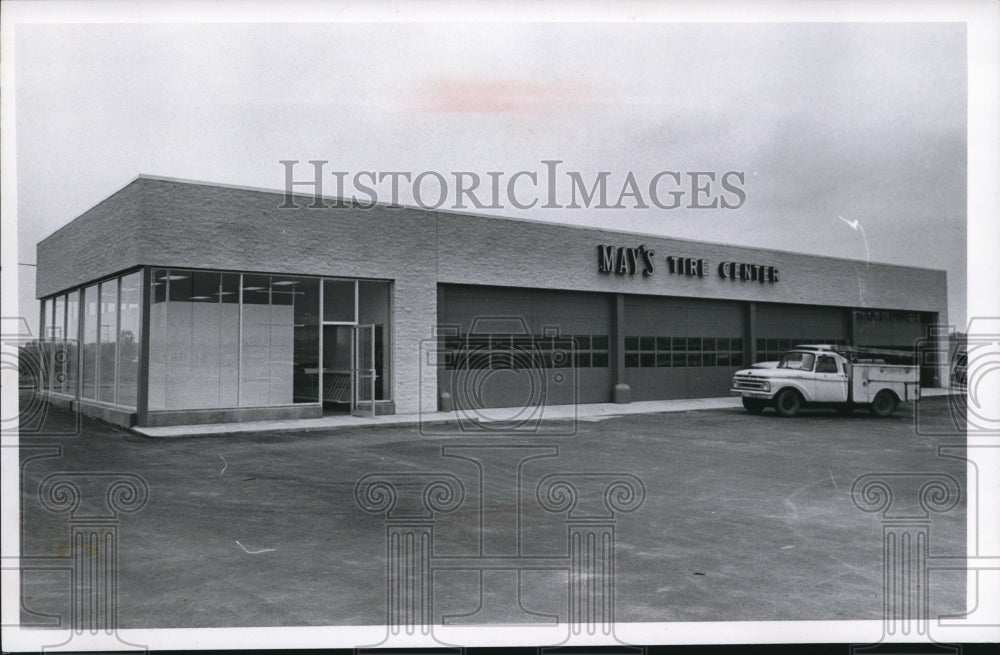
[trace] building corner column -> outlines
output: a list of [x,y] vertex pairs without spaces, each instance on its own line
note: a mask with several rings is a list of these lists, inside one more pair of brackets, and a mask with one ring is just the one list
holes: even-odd
[[140,303],[141,307],[140,318],[140,335],[137,390],[136,403],[136,424],[140,426],[147,425],[148,419],[149,397],[149,369],[151,326],[150,310],[151,306],[152,280],[152,270],[150,266],[144,266],[141,272],[141,284]]
[[624,352],[625,348],[625,295],[617,292],[614,299],[614,308],[612,314],[612,340],[613,346],[611,363],[614,368],[613,402],[617,404],[627,404],[631,402],[631,389],[626,380]]

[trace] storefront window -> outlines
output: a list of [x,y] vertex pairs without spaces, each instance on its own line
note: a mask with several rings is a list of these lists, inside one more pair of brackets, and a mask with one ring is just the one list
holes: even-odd
[[239,322],[238,274],[154,269],[151,278],[149,393],[149,409],[193,409],[237,406]]
[[243,338],[241,352],[240,404],[246,406],[283,404],[319,401],[319,279],[282,276],[243,275]]
[[42,301],[42,329],[41,333],[44,339],[50,339],[53,335],[53,317],[54,311],[53,306],[54,302],[54,298],[48,298]]
[[65,377],[63,385],[63,393],[76,396],[79,371],[79,337],[78,333],[80,305],[78,290],[67,294],[66,309],[66,360],[64,369]]
[[118,351],[117,404],[133,408],[136,406],[140,349],[141,327],[140,323],[141,303],[141,273],[137,272],[121,278],[120,299],[120,323],[118,329],[119,338]]
[[52,373],[51,369],[53,348],[51,338],[53,311],[53,298],[48,298],[41,301],[41,314],[39,348],[39,372],[40,378],[38,382],[39,388],[44,390],[50,388]]
[[58,393],[62,393],[65,380],[65,368],[67,354],[64,341],[65,329],[65,296],[61,295],[54,298],[54,310],[50,320],[49,331],[50,348],[49,353],[49,390]]
[[[386,400],[391,398],[391,381],[389,375],[391,358],[390,330],[390,286],[388,282],[380,281],[358,281],[358,324],[374,324],[375,400]],[[370,389],[363,389],[359,396],[359,400],[370,400]]]
[[81,398],[96,399],[97,395],[98,336],[98,285],[92,285],[83,290],[83,330],[81,347],[82,353],[82,385]]
[[54,311],[49,331],[49,336],[54,339],[62,339],[64,336],[65,299],[64,294],[54,298]]
[[102,282],[100,288],[100,319],[99,346],[100,360],[98,366],[98,400],[110,403],[115,403],[117,356],[118,316],[118,279]]
[[278,286],[292,286],[294,291],[294,340],[293,363],[293,401],[297,403],[319,402],[319,363],[321,323],[319,313],[320,280],[313,278],[284,278],[278,281],[293,280],[296,284]]
[[355,280],[335,280],[325,279],[323,283],[323,320],[330,322],[340,322],[351,323],[355,322]]
[[[239,308],[240,304],[240,274],[222,272],[219,276],[218,302],[219,324],[218,349],[218,376],[219,384],[218,407],[229,407],[238,405],[239,354],[241,333]],[[200,305],[204,308],[209,305]]]
[[167,329],[166,323],[167,317],[166,305],[169,270],[153,269],[150,275],[150,290],[149,349],[147,394],[148,408],[152,410],[162,410],[167,408],[166,396],[167,380],[167,373],[170,367],[168,360]]
[[281,289],[281,285],[276,285],[273,299],[270,276],[254,275],[244,275],[243,284],[240,405],[257,406],[288,404],[292,402],[292,379],[294,308],[290,296]]
[[219,408],[319,402],[319,304],[320,282],[318,278],[156,269],[152,275],[150,324],[149,405],[150,410]]

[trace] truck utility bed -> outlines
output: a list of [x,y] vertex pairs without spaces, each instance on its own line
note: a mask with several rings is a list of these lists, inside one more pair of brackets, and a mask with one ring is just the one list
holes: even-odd
[[877,390],[890,389],[904,402],[919,399],[919,386],[916,366],[855,363],[851,366],[852,372],[850,380],[850,399],[856,403],[872,403]]

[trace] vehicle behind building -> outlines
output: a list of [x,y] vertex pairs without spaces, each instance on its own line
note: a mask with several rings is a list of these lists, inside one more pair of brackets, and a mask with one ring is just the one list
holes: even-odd
[[951,376],[951,387],[958,390],[964,390],[967,385],[968,354],[966,350],[962,349],[955,356]]

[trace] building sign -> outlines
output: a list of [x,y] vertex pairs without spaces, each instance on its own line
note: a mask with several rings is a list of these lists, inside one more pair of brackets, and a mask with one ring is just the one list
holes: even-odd
[[721,278],[742,281],[749,281],[774,283],[778,281],[778,269],[773,266],[727,261],[720,263],[718,267],[718,273]]
[[[707,259],[676,256],[666,256],[667,274],[689,277],[706,278],[714,270],[719,278],[742,282],[775,283],[779,280],[777,267],[753,263],[726,261],[721,262],[713,269]],[[620,247],[602,244],[597,246],[598,254],[598,271],[605,274],[624,275],[634,275],[641,270],[642,276],[651,276],[655,271],[654,258],[655,252],[644,245],[636,247]]]
[[624,247],[616,247],[608,245],[598,245],[599,256],[598,263],[600,272],[622,275],[626,274],[633,275],[641,269],[643,276],[650,276],[654,271],[653,259],[655,252],[641,245],[636,248]]
[[924,318],[920,312],[882,310],[854,310],[854,317],[856,322],[882,323],[889,322],[894,323],[920,323],[925,322]]

